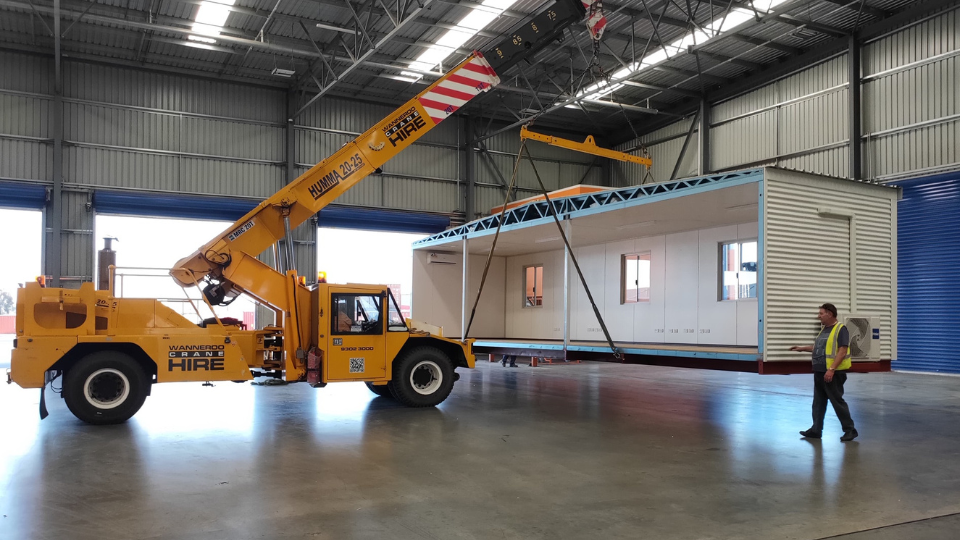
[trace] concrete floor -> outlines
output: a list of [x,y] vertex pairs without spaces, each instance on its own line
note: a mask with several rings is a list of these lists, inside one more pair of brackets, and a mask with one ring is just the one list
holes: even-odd
[[265,387],[224,383],[210,389],[195,384],[157,386],[141,412],[125,425],[97,428],[75,421],[59,398],[50,399],[51,416],[40,423],[36,410],[38,392],[0,386],[0,538],[157,539],[327,538],[331,539],[568,538],[771,538],[872,540],[958,538],[960,519],[960,378],[901,374],[852,375],[847,390],[862,439],[841,445],[839,425],[830,410],[824,441],[803,441],[796,432],[810,426],[810,376],[769,376],[595,363],[511,369],[485,363],[465,373],[449,399],[438,409],[412,410],[371,394],[360,384],[340,384],[316,391],[304,385]]

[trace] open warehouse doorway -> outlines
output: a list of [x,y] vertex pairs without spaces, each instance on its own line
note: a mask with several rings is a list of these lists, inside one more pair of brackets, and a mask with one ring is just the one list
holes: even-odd
[[320,227],[318,233],[318,271],[326,273],[328,283],[360,283],[388,285],[395,297],[405,318],[410,318],[412,287],[413,242],[426,237],[425,233],[390,232],[327,227]]
[[42,229],[43,219],[41,211],[33,210],[0,208],[0,230],[8,232],[0,236],[0,251],[6,255],[4,263],[0,267],[0,368],[8,368],[10,364],[10,353],[15,335],[15,317],[17,289],[24,282],[34,279],[41,274]]
[[[183,289],[169,276],[168,271],[174,264],[209,239],[219,235],[233,223],[225,221],[147,217],[105,214],[97,214],[95,222],[95,229],[97,250],[102,249],[105,237],[117,238],[113,248],[117,253],[117,275],[115,281],[115,295],[130,298],[159,298],[169,307],[191,320],[213,317],[201,298],[200,290],[195,287]],[[254,322],[255,302],[247,296],[239,296],[230,306],[217,306],[216,315],[221,318],[228,317],[238,319],[252,329]]]

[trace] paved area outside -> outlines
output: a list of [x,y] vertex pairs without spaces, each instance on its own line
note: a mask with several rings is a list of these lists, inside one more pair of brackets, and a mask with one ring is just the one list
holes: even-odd
[[372,395],[363,385],[256,387],[249,384],[159,385],[138,415],[126,425],[96,428],[74,420],[58,396],[47,393],[51,416],[42,422],[37,417],[38,392],[0,384],[0,539],[238,539],[255,538],[488,539],[626,538],[689,539],[753,538],[874,540],[957,538],[960,516],[960,378],[903,374],[851,375],[847,393],[862,438],[850,444],[839,443],[840,429],[831,409],[823,441],[803,441],[796,432],[810,426],[811,376],[768,376],[601,363],[511,369],[483,362],[473,371],[466,371],[449,399],[437,409],[413,410]]

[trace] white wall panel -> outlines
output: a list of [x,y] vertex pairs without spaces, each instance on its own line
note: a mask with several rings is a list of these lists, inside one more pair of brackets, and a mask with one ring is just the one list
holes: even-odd
[[697,344],[699,285],[699,239],[698,230],[666,235],[665,244],[665,343],[675,343]]
[[[758,346],[759,303],[757,300],[748,300],[750,299],[737,302],[737,322],[736,345],[741,346]],[[752,222],[738,225],[738,240],[758,240],[759,226],[758,222]]]
[[[431,324],[443,326],[445,337],[459,337],[461,332],[462,280],[462,253],[450,253],[457,261],[453,264],[433,264],[426,262],[430,250],[415,250],[413,254],[413,289],[415,296],[412,305],[412,318]],[[494,257],[491,261],[483,294],[477,307],[477,311],[469,337],[503,337],[505,332],[504,301],[505,274],[506,262],[503,257]],[[472,308],[475,293],[479,286],[487,256],[473,254],[469,260],[467,310]]]
[[[604,268],[604,292],[602,313],[609,332],[615,341],[634,341],[635,315],[635,303],[622,304],[622,255],[636,253],[635,240],[631,239],[623,241],[604,244],[605,255]],[[597,292],[593,292],[596,299]]]
[[664,319],[666,298],[665,289],[666,270],[665,236],[656,236],[636,239],[634,248],[636,253],[650,252],[651,262],[650,301],[645,303],[638,303],[634,305],[634,340],[641,342],[663,343],[665,339],[665,323]]
[[699,267],[697,317],[697,344],[736,345],[738,331],[737,318],[739,301],[719,301],[719,275],[720,269],[719,256],[721,243],[739,240],[737,224],[729,226],[699,231]]
[[[535,336],[542,339],[562,339],[563,312],[563,251],[552,251],[512,257],[508,257],[506,263],[505,326],[506,338],[516,338]],[[543,305],[538,307],[523,307],[523,267],[543,264]]]

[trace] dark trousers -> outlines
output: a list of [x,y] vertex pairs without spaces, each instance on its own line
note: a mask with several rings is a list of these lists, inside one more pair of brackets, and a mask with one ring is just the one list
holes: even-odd
[[836,371],[831,382],[825,382],[823,372],[814,372],[814,379],[815,384],[812,409],[813,423],[812,430],[818,433],[822,432],[828,400],[833,407],[845,434],[855,430],[855,426],[850,414],[849,407],[843,398],[844,384],[848,375],[843,371]]

